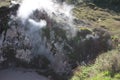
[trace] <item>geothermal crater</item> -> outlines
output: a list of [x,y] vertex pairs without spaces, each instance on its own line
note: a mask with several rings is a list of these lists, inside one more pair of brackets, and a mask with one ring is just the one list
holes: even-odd
[[[4,74],[4,75],[13,80],[17,80],[15,79],[17,78],[11,77],[15,75],[20,77],[24,80],[33,80],[33,78],[37,78],[39,80],[49,80],[35,73],[43,74],[47,77],[51,78],[54,80],[58,79],[62,76],[66,76],[70,75],[70,73],[77,65],[81,65],[89,63],[93,59],[95,59],[97,55],[101,52],[103,52],[111,49],[111,40],[110,35],[107,31],[107,30],[103,28],[89,29],[89,27],[78,27],[78,25],[80,26],[84,25],[88,26],[88,24],[86,24],[81,20],[77,20],[72,14],[72,10],[74,7],[73,5],[69,5],[64,2],[59,2],[55,0],[23,0],[21,3],[13,4],[12,3],[10,7],[1,7],[0,10],[1,13],[4,12],[4,14],[0,14],[0,25],[1,23],[0,30],[0,70],[1,68],[0,74]],[[18,70],[18,72],[14,71],[15,69],[20,67],[34,70],[37,72],[28,72],[27,71],[24,75],[24,70]],[[7,80],[6,78],[1,75],[0,75],[0,79]],[[57,78],[54,76],[56,74]],[[30,76],[32,75],[33,77]]]

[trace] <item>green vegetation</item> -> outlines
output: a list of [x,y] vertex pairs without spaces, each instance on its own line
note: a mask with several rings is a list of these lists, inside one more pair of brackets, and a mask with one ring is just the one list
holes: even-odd
[[86,5],[81,5],[83,6],[78,6],[75,8],[73,10],[74,13],[73,13],[78,19],[83,20],[87,22],[89,21],[90,24],[94,27],[106,26],[104,27],[108,29],[109,29],[110,32],[118,36],[120,36],[120,33],[119,35],[120,31],[120,26],[119,28],[120,24],[120,19],[119,21],[120,17],[119,14],[116,14],[111,12],[111,13],[106,11],[105,9],[99,8],[95,6],[94,7],[93,9]]
[[[64,45],[64,50],[65,48],[66,52],[69,52],[68,56],[69,54],[70,59],[72,59],[74,63],[78,61],[80,63],[86,60],[86,62],[90,60],[93,61],[94,64],[90,64],[78,66],[73,72],[73,76],[69,79],[72,80],[120,80],[120,13],[113,12],[115,11],[113,9],[112,11],[108,8],[104,8],[98,7],[98,3],[102,4],[103,3],[109,5],[116,5],[120,4],[120,0],[65,0],[69,3],[76,4],[75,8],[73,10],[73,15],[76,16],[78,20],[82,20],[83,21],[87,24],[89,23],[90,24],[90,28],[83,28],[87,26],[84,26],[81,28],[77,28],[79,29],[77,36],[73,38],[70,40],[69,41],[65,35],[67,33],[62,29],[61,29],[54,27],[53,30],[55,39],[50,37],[50,31],[52,31],[48,28],[49,29],[44,29],[44,31],[43,35],[47,36],[46,38],[52,43],[52,47],[51,51],[55,52],[56,55],[56,49],[54,43],[59,42],[60,43],[61,43],[61,39],[65,41],[67,45]],[[106,31],[98,31],[101,35],[100,43],[98,44],[94,43],[94,45],[93,45],[93,40],[89,39],[86,39],[86,34],[93,35],[95,34],[95,31],[93,29],[101,27],[109,31],[112,36],[110,39],[112,38],[113,49],[115,50],[110,51],[108,51],[108,46],[106,46],[106,42],[103,42],[109,39],[108,38]],[[6,6],[10,4],[9,1],[11,0],[1,0],[0,3],[0,7],[2,6]],[[39,63],[38,60],[43,61],[45,61],[45,63],[48,63],[47,60],[41,59],[37,58],[32,61],[36,62],[36,64],[31,64],[34,66],[39,67],[37,64]],[[49,65],[42,63],[43,67]],[[82,2],[87,1],[91,3],[84,3]],[[15,55],[10,55],[12,56],[8,58],[13,58],[14,56]],[[4,56],[8,57],[9,55],[7,54]],[[86,55],[89,56],[87,59]],[[72,48],[68,46],[72,46],[73,49]],[[53,44],[52,42],[53,40],[54,42]],[[73,51],[71,52],[70,52],[71,50]],[[104,52],[106,53],[101,53]],[[97,58],[95,57],[98,56]],[[5,51],[7,50],[3,50]],[[105,52],[106,50],[107,52]],[[4,52],[6,53],[8,52]],[[99,56],[98,54],[99,52]],[[81,3],[83,4],[80,4]],[[103,49],[100,49],[101,48]]]
[[75,69],[73,77],[69,80],[119,80],[120,78],[120,61],[119,63],[120,57],[120,52],[117,50],[114,50],[110,51],[101,55],[96,58],[95,64],[88,66],[81,66]]
[[120,61],[119,63],[120,59],[120,52],[117,50],[114,50],[110,51],[106,53],[100,55],[96,60],[95,64],[97,65],[97,69],[101,70],[102,71],[108,71],[112,72],[112,74],[116,73],[120,71]]
[[[115,50],[109,51],[98,56],[96,59],[94,64],[87,64],[90,66],[80,66],[74,70],[73,75],[70,80],[120,80],[120,62],[119,64],[120,56],[120,50],[119,52],[120,46],[120,13],[116,13],[111,11],[107,9],[103,9],[99,7],[98,8],[95,4],[91,3],[88,3],[90,4],[86,4],[76,5],[78,6],[73,9],[74,14],[78,19],[83,20],[86,22],[89,22],[93,28],[102,27],[108,30],[109,30],[109,31],[112,36],[113,43],[113,47],[117,49]],[[97,0],[102,2],[104,0]],[[111,0],[107,0],[105,1],[109,1]],[[112,3],[111,1],[110,5]],[[113,0],[115,1],[117,0]]]

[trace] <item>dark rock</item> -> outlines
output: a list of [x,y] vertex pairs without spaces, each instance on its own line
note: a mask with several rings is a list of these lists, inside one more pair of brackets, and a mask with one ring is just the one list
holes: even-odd
[[19,4],[17,4],[11,7],[8,7],[4,6],[0,7],[0,33],[1,35],[3,31],[4,33],[4,41],[5,39],[6,34],[8,27],[9,29],[9,23],[8,25],[10,18],[11,15],[16,15],[16,12],[19,6]]

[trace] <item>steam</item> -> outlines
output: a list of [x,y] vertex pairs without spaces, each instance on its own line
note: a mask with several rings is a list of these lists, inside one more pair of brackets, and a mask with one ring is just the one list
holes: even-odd
[[[58,62],[57,60],[48,47],[50,47],[49,45],[47,46],[46,47],[47,43],[46,36],[45,38],[42,34],[42,29],[40,28],[48,27],[49,23],[56,22],[54,23],[53,23],[55,27],[57,24],[57,27],[63,27],[61,28],[66,29],[66,35],[72,36],[76,32],[74,27],[75,25],[73,24],[73,20],[74,16],[73,18],[71,11],[72,10],[74,6],[70,5],[67,5],[67,4],[63,2],[64,3],[59,3],[55,0],[23,0],[21,4],[20,2],[20,7],[18,11],[17,17],[21,20],[23,25],[28,28],[29,28],[26,32],[27,36],[30,38],[33,49],[32,47],[32,54],[33,52],[36,56],[36,54],[40,54],[43,55],[49,59],[52,65],[59,65],[62,61],[60,61]],[[54,36],[54,34],[49,34],[52,36]],[[61,71],[61,69],[58,70]],[[60,65],[63,66],[65,65]],[[64,61],[63,59],[63,63]],[[43,17],[45,18],[42,18]]]
[[[41,17],[45,16],[46,16],[51,19],[48,20],[53,20],[57,23],[61,24],[62,26],[63,27],[72,33],[74,33],[75,32],[74,27],[73,20],[74,16],[73,18],[71,11],[72,10],[74,6],[72,5],[67,5],[64,1],[63,3],[59,3],[55,0],[24,0],[20,3],[20,7],[18,11],[17,16],[22,22],[23,25],[29,27],[29,31],[27,31],[27,36],[28,34],[31,39],[32,43],[32,44],[34,47],[34,49],[36,45],[37,46],[39,47],[38,51],[35,52],[39,53],[40,51],[48,53],[49,51],[44,48],[46,48],[45,46],[46,44],[45,40],[43,40],[41,36],[40,29],[47,26],[49,23],[47,22],[51,22],[46,19],[41,19],[43,18],[39,17],[41,14],[46,14]],[[34,13],[37,13],[37,15],[36,17]],[[38,12],[34,12],[37,10],[38,10]],[[68,33],[70,36],[72,35]]]
[[64,19],[70,20],[74,17],[71,15],[71,8],[72,10],[73,6],[68,6],[66,3],[60,4],[55,1],[51,0],[23,0],[21,4],[21,6],[18,11],[18,17],[25,21],[31,16],[29,15],[33,15],[31,14],[36,10],[38,10],[42,12],[45,11],[48,15],[50,18],[54,18],[55,20],[59,20],[60,18],[66,20]]
[[32,19],[29,19],[28,21],[31,25],[35,26],[39,26],[37,27],[42,28],[46,26],[47,24],[48,23],[44,20],[41,20],[38,22]]

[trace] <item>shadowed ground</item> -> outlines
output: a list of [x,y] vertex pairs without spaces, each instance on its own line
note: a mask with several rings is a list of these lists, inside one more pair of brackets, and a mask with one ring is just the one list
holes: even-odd
[[50,80],[45,77],[40,75],[33,71],[27,71],[23,69],[4,69],[6,70],[1,70],[0,73],[0,80]]

